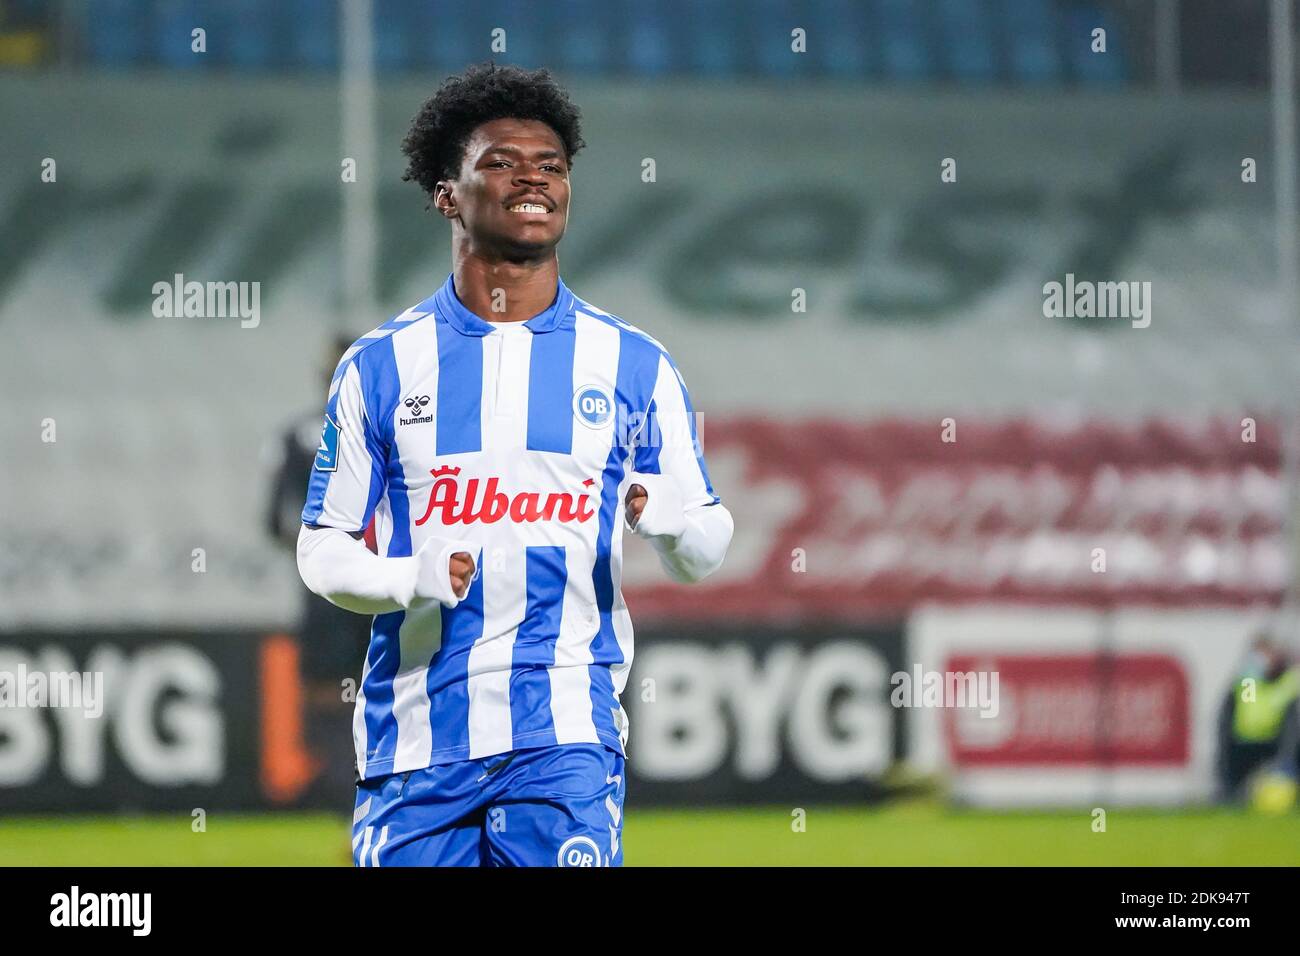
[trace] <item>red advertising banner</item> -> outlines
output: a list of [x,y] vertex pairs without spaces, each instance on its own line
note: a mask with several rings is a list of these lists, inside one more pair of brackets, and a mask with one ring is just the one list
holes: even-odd
[[1162,605],[1274,603],[1282,597],[1288,566],[1284,521],[1287,497],[1277,423],[1247,419],[1147,420],[1132,425],[1093,420],[959,419],[887,419],[861,423],[830,420],[708,419],[701,430],[703,446],[721,496],[736,517],[737,534],[726,564],[712,580],[691,588],[662,583],[661,575],[629,574],[627,592],[637,618],[661,616],[747,618],[856,617],[902,614],[921,601],[1001,601],[1106,606],[1126,601]]
[[1084,654],[955,655],[949,658],[944,671],[956,675],[978,672],[996,675],[995,707],[985,714],[970,706],[943,710],[944,736],[953,766],[959,768],[1065,765],[1099,767],[1184,766],[1190,754],[1189,681],[1180,661],[1169,655],[1128,653]]

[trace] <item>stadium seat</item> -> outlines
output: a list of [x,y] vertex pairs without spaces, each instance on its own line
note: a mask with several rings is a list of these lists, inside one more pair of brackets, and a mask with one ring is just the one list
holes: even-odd
[[295,66],[311,69],[330,70],[337,69],[339,62],[338,0],[286,0],[293,28],[289,45],[290,59]]
[[867,6],[858,0],[816,0],[809,12],[811,19],[808,55],[819,73],[830,76],[846,78],[861,78],[871,74],[875,64],[876,36],[869,24]]
[[[1120,86],[1127,82],[1128,76],[1127,52],[1121,34],[1121,24],[1105,10],[1090,6],[1072,8],[1066,15],[1067,33],[1066,46],[1072,77],[1082,85],[1104,87]],[[1106,54],[1092,52],[1092,31],[1099,27],[1106,30]]]
[[483,28],[484,59],[490,54],[491,29],[501,27],[506,30],[507,48],[505,53],[495,55],[499,61],[530,68],[554,65],[549,44],[550,27],[554,18],[554,11],[544,4],[538,4],[533,0],[496,0],[489,7],[492,22]]
[[[659,76],[680,72],[703,77],[816,75],[853,79],[876,76],[895,81],[921,81],[945,77],[961,83],[986,84],[1000,77],[1028,85],[1056,84],[1069,79],[1088,86],[1121,86],[1130,76],[1120,19],[1098,0],[832,0],[556,0],[544,5],[528,0],[373,0],[375,65],[381,73],[426,69],[449,72],[488,58],[528,66],[547,65],[562,72]],[[92,62],[106,67],[153,63],[190,70],[219,64],[246,71],[283,68],[334,71],[341,61],[338,0],[86,0],[85,51]],[[208,54],[196,57],[190,50],[191,30],[198,25],[208,30]],[[1108,54],[1091,53],[1091,31],[1099,25],[1108,30]],[[807,29],[807,52],[796,56],[789,48],[794,27]],[[507,52],[493,54],[491,30],[507,29]]]
[[678,59],[674,54],[676,29],[678,25],[674,16],[662,7],[633,0],[624,0],[620,7],[620,15],[624,17],[627,25],[625,59],[627,69],[633,74],[649,76],[668,74],[678,67]]
[[258,0],[225,0],[221,4],[222,22],[225,28],[218,49],[220,61],[242,70],[265,70],[280,66],[283,34],[279,30],[278,6]]
[[877,5],[878,25],[882,40],[882,63],[885,74],[888,78],[907,81],[928,78],[935,72],[930,40],[927,34],[923,12],[910,0],[879,0]]
[[[791,31],[796,25],[811,29],[811,22],[800,22],[804,18],[793,13],[790,4],[784,0],[758,0],[753,5],[751,15],[744,19],[750,36],[749,45],[753,52],[752,70],[766,76],[787,76],[801,69],[800,56],[805,58],[811,54],[793,54],[791,50]],[[808,48],[813,48],[812,37]]]
[[607,14],[610,6],[603,0],[556,0],[551,6],[556,18],[553,34],[554,47],[559,55],[558,65],[561,70],[580,73],[596,73],[609,70],[614,63],[613,46],[609,39],[614,35],[614,24]]
[[414,47],[417,39],[413,6],[408,0],[381,0],[372,6],[373,39],[376,70],[380,72],[399,72],[410,68],[415,62]]
[[[152,34],[154,49],[153,59],[162,65],[184,70],[199,70],[209,68],[219,54],[223,40],[222,17],[216,5],[202,0],[156,0]],[[205,52],[197,53],[192,50],[192,31],[198,27],[205,31]]]
[[1050,0],[1000,0],[1001,16],[1006,33],[1008,58],[1011,75],[1015,80],[1032,85],[1060,83],[1062,76],[1062,60],[1059,43],[1056,12]]
[[[766,33],[780,44],[782,35],[787,36],[785,50],[788,55],[788,29],[783,31],[780,17],[766,16],[766,7],[773,6],[773,0],[763,0],[743,7],[734,0],[708,0],[690,5],[684,24],[686,28],[683,39],[687,54],[686,68],[694,74],[706,76],[733,76],[742,71],[741,24],[766,26]],[[776,0],[777,7],[786,5]]]
[[[445,3],[431,3],[426,0],[415,0],[414,15],[418,38],[413,54],[415,65],[432,68],[443,74],[461,70],[468,64],[494,59],[504,62],[514,62],[515,49],[528,42],[520,36],[521,31],[513,25],[517,22],[532,23],[508,16],[505,7],[496,2],[490,3],[472,0],[457,0],[454,6]],[[504,58],[491,52],[491,29],[499,26],[507,29],[508,55]]]
[[434,3],[417,7],[414,18],[415,25],[415,36],[411,48],[413,65],[418,68],[433,69],[439,73],[462,68],[468,61],[466,56],[470,41],[470,29],[464,18],[441,15]]
[[145,44],[152,19],[150,8],[134,0],[87,0],[85,11],[85,27],[83,31],[88,57],[97,65],[117,68],[137,66],[145,59]]
[[937,17],[945,65],[949,76],[959,82],[984,83],[992,81],[997,76],[997,62],[993,41],[994,31],[992,13],[986,0],[937,0]]

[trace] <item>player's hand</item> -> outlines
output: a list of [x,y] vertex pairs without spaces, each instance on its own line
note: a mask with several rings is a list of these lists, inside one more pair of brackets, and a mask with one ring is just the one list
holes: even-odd
[[449,578],[453,593],[458,598],[463,599],[467,593],[475,572],[475,563],[473,558],[468,552],[460,551],[452,554],[449,563]]
[[643,485],[634,483],[629,488],[625,498],[626,514],[626,520],[629,527],[635,529],[639,519],[648,501],[648,492]]
[[642,538],[680,537],[686,531],[686,520],[682,496],[675,480],[670,475],[632,472],[632,482],[625,497],[625,517],[627,526]]
[[478,547],[469,541],[432,537],[425,541],[416,554],[414,597],[438,602],[452,609],[466,596],[477,569]]

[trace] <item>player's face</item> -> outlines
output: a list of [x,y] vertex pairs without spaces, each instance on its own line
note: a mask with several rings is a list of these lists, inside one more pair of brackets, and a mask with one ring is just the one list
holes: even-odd
[[476,249],[510,259],[534,259],[550,254],[563,235],[566,225],[570,194],[568,166],[562,142],[548,125],[536,120],[504,119],[489,121],[478,128],[469,138],[458,179],[451,183],[450,203]]

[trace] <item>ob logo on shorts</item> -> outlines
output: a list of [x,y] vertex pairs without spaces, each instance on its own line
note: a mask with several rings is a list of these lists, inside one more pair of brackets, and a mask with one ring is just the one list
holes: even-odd
[[589,427],[594,428],[601,428],[613,420],[614,404],[606,389],[596,385],[587,385],[576,390],[573,397],[573,410],[576,418]]
[[557,855],[557,867],[599,867],[603,865],[599,848],[593,839],[583,836],[576,836],[568,839],[561,846]]

